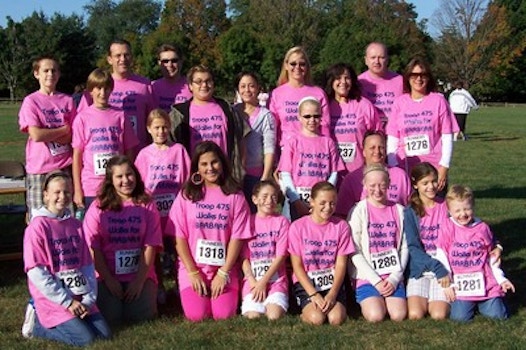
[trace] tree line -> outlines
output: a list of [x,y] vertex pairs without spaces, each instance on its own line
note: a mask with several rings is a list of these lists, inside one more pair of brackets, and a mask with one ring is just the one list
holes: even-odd
[[524,101],[526,96],[526,0],[442,0],[439,8],[429,20],[440,32],[434,39],[429,35],[427,20],[418,21],[414,5],[397,0],[231,0],[227,2],[223,0],[168,0],[161,2],[153,0],[96,0],[85,6],[86,18],[75,14],[68,16],[57,13],[49,17],[38,11],[16,23],[8,16],[6,27],[0,30],[0,96],[17,99],[36,89],[36,82],[31,73],[31,60],[44,53],[53,53],[63,68],[58,90],[71,93],[76,85],[83,83],[92,69],[106,64],[107,46],[115,38],[124,38],[132,43],[136,72],[153,79],[161,75],[157,68],[156,48],[163,43],[172,43],[181,47],[185,55],[185,69],[199,63],[207,64],[215,73],[219,92],[225,94],[233,90],[233,79],[242,69],[259,72],[267,89],[274,88],[285,52],[291,47],[302,44],[310,55],[315,81],[322,82],[324,69],[335,62],[343,61],[350,64],[359,72],[366,69],[363,58],[365,46],[372,41],[383,41],[389,48],[391,70],[401,71],[413,55],[421,55],[433,63],[434,73],[446,89],[456,80],[465,81],[478,99],[496,101]]

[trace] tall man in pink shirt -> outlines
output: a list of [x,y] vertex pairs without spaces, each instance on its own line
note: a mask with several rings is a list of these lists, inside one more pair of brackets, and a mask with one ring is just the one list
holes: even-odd
[[384,129],[390,115],[392,106],[395,99],[403,93],[403,77],[396,73],[388,70],[389,57],[387,48],[383,43],[377,42],[372,42],[367,47],[365,53],[365,60],[368,70],[359,75],[358,79],[362,90],[362,95],[372,102],[378,111],[378,114],[382,122]]
[[[150,80],[144,77],[132,73],[133,61],[131,46],[128,41],[121,39],[115,39],[110,45],[108,51],[107,62],[111,66],[112,76],[114,80],[114,88],[109,99],[109,105],[123,111],[125,116],[132,122],[133,129],[139,140],[139,145],[136,153],[151,142],[146,130],[146,119],[149,113],[154,107]],[[92,104],[92,97],[85,93],[78,107],[79,112],[88,106]]]

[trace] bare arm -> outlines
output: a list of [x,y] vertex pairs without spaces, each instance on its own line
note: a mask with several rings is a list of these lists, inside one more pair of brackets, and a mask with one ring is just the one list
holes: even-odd
[[[38,142],[50,142],[69,143],[71,140],[71,127],[68,125],[64,125],[64,126],[57,128],[50,129],[37,127],[35,126],[29,126],[28,131],[29,136],[33,141]],[[69,142],[62,142],[67,141]]]

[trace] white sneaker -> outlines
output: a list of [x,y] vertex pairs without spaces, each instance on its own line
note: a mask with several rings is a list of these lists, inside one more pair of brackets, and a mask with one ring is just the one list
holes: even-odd
[[32,338],[33,336],[33,332],[35,324],[35,319],[36,315],[34,307],[31,303],[28,303],[26,309],[24,323],[23,323],[21,332],[24,338]]

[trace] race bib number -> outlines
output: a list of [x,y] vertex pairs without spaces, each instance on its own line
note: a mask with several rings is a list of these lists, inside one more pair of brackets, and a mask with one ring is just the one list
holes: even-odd
[[325,269],[323,270],[317,270],[308,272],[308,276],[311,280],[313,285],[318,292],[328,290],[331,288],[334,282],[334,269]]
[[213,241],[202,239],[198,239],[196,249],[196,262],[200,264],[210,265],[215,266],[224,266],[226,259],[226,250],[225,246],[222,242],[218,241]]
[[57,156],[66,153],[70,152],[71,148],[69,144],[64,144],[53,142],[49,142],[48,141],[47,146],[52,156]]
[[426,155],[430,153],[430,147],[429,136],[424,134],[425,135],[418,135],[408,136],[404,138],[405,148],[405,152],[407,156],[413,156]]
[[345,163],[349,163],[353,162],[355,158],[356,148],[356,143],[352,142],[340,142],[342,143],[338,143],[339,154]]
[[[258,281],[263,278],[263,277],[267,272],[270,268],[271,265],[273,261],[272,259],[265,259],[263,260],[259,260],[251,261],[251,266],[254,277]],[[269,282],[275,282],[278,278],[278,274],[274,273],[269,280]]]
[[133,115],[128,117],[132,126],[133,130],[136,136],[138,134],[137,117],[138,116]]
[[115,274],[125,274],[136,273],[138,270],[140,257],[141,249],[131,249],[127,250],[119,250],[115,252]]
[[485,296],[486,292],[485,287],[485,280],[482,272],[473,272],[475,273],[454,274],[454,283],[456,288],[455,293],[457,296],[466,297],[472,297]]
[[115,155],[112,153],[96,153],[93,155],[94,173],[94,174],[98,176],[106,174],[105,173],[108,161]]
[[67,289],[72,295],[83,295],[88,293],[92,290],[86,278],[83,274],[79,269],[72,269],[68,270],[60,271],[55,274],[63,288]]
[[296,187],[297,192],[301,200],[307,203],[308,203],[310,198],[311,192],[311,187]]
[[155,202],[158,210],[162,218],[168,216],[168,214],[173,203],[175,198],[175,194],[171,193],[167,194],[159,194],[155,195]]
[[371,253],[371,263],[374,270],[380,275],[384,275],[392,273],[401,271],[401,267],[397,250],[393,248],[389,250],[375,253]]

